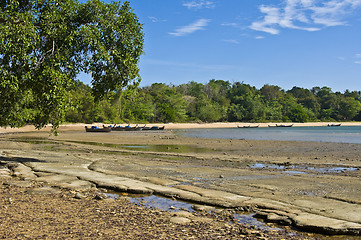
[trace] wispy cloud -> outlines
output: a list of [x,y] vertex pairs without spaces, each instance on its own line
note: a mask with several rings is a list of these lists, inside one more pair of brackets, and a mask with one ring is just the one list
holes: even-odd
[[228,40],[223,40],[223,41],[228,43],[239,44],[239,41],[234,39],[226,39]]
[[188,35],[196,31],[202,30],[207,26],[210,21],[210,19],[200,19],[186,26],[181,27],[175,30],[175,32],[168,33],[171,35],[177,36],[178,37]]
[[264,39],[266,37],[262,36],[256,36],[255,39]]
[[213,8],[215,7],[215,3],[213,1],[201,0],[197,0],[199,1],[192,0],[194,1],[186,1],[181,4],[189,9],[194,9],[209,8]]
[[166,20],[162,20],[157,18],[153,16],[149,16],[148,19],[149,19],[153,22],[155,23],[158,22],[166,22]]
[[354,54],[356,55],[352,58],[358,59],[353,62],[356,64],[361,64],[361,55],[359,52],[358,54]]
[[325,27],[344,25],[348,24],[344,20],[345,16],[361,6],[361,0],[284,0],[279,6],[261,5],[259,8],[260,12],[264,15],[262,20],[253,22],[250,27],[253,30],[266,32],[272,34],[280,34],[280,28],[286,28],[303,30],[308,31],[318,31]]

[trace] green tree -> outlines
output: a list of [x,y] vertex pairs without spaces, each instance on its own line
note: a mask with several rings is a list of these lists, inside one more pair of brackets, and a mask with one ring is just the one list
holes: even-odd
[[301,104],[305,107],[309,109],[315,114],[317,115],[319,112],[321,107],[317,99],[317,98],[310,90],[294,86],[291,90],[287,91],[287,93],[289,93],[293,95],[297,100],[297,102]]
[[340,107],[338,111],[340,118],[340,120],[351,120],[357,116],[361,110],[361,103],[353,98],[351,97],[345,97],[341,100],[340,105]]
[[302,105],[296,105],[289,111],[288,116],[289,119],[294,122],[307,122],[309,119],[309,117]]
[[282,89],[281,91],[281,88],[277,86],[265,84],[260,90],[261,93],[263,97],[266,101],[271,101],[279,99],[284,93]]
[[228,110],[228,117],[229,121],[252,121],[256,122],[265,119],[265,106],[258,91],[257,91],[255,87],[251,87],[250,85],[236,82],[229,91],[229,95],[231,102],[231,104]]
[[5,0],[0,3],[0,103],[2,110],[0,117],[0,126],[18,127],[31,122],[39,129],[49,123],[53,124],[53,129],[57,129],[63,118],[68,104],[68,91],[73,84],[77,74],[83,71],[92,75],[93,93],[96,99],[100,99],[115,90],[119,90],[125,86],[139,81],[138,59],[143,52],[143,39],[142,26],[130,7],[129,2],[114,2],[107,4],[97,0],[91,0],[83,4],[79,3],[75,0]]
[[151,94],[147,91],[145,89],[141,89],[137,88],[138,89],[130,89],[132,90],[127,89],[122,95],[124,99],[122,100],[123,104],[122,110],[123,112],[121,119],[128,121],[145,122],[149,122],[155,120],[155,111],[156,107]]
[[168,122],[173,122],[177,121],[181,122],[187,120],[186,109],[187,104],[183,97],[183,95],[177,92],[176,87],[172,86],[168,86],[164,84],[158,83],[154,83],[147,89],[152,96],[155,107],[155,121]]

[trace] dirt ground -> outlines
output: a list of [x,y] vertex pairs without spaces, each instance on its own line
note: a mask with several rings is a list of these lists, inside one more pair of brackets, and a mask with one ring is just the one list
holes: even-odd
[[[354,224],[360,224],[360,210],[361,144],[352,144],[264,141],[201,139],[180,137],[173,131],[90,133],[83,131],[61,131],[59,136],[49,136],[48,131],[36,132],[8,133],[0,136],[1,147],[0,157],[2,162],[20,162],[34,171],[38,179],[51,173],[64,174],[60,169],[79,169],[84,167],[95,172],[184,190],[199,191],[205,189],[230,193],[254,199],[266,199],[291,206],[295,210],[330,219],[335,219]],[[22,188],[6,183],[6,178],[2,187],[1,226],[1,237],[8,239],[53,239],[54,235],[59,239],[93,239],[97,238],[108,239],[151,239],[158,235],[162,239],[241,239],[247,237],[251,239],[311,238],[320,235],[292,234],[287,231],[268,231],[247,228],[239,224],[229,224],[229,218],[222,219],[210,213],[196,213],[214,220],[196,221],[194,217],[186,217],[192,222],[184,224],[174,223],[170,220],[175,213],[153,209],[149,210],[130,204],[126,197],[115,200],[94,200],[95,188],[84,190],[84,198],[78,199],[73,197],[79,190],[64,190],[55,194],[36,194],[24,193],[35,186]],[[259,215],[268,218],[269,203],[265,204]],[[72,172],[80,180],[87,179]],[[32,184],[41,184],[41,182],[32,180]],[[56,207],[52,210],[50,206],[61,206],[60,210]],[[18,234],[13,230],[21,229]],[[121,219],[116,212],[121,212]]]

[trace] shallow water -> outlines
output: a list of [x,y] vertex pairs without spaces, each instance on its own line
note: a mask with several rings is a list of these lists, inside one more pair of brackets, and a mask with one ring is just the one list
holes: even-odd
[[278,127],[272,128],[268,127],[262,128],[236,128],[214,129],[194,129],[178,130],[177,133],[183,136],[201,138],[237,139],[258,140],[268,140],[291,141],[304,141],[327,142],[350,143],[354,143],[361,144],[361,126],[350,126],[330,127],[324,126],[326,127],[292,127],[286,128]]
[[[271,164],[259,163],[255,163],[248,166],[251,168],[256,169],[269,169],[284,170],[286,174],[287,173],[292,174],[297,174],[318,173],[323,173],[321,174],[330,173],[340,173],[360,170],[360,168],[354,167],[334,166],[318,167],[302,165],[283,165]],[[298,170],[302,170],[304,171],[296,171]],[[306,171],[308,172],[303,172]]]
[[140,151],[161,152],[185,153],[193,152],[194,153],[204,153],[215,152],[219,151],[219,150],[197,147],[186,145],[127,145],[123,144],[101,143],[97,142],[75,141],[69,141],[69,140],[66,142],[71,142],[90,145],[99,146],[109,147],[121,149],[124,149]]
[[[193,204],[186,202],[158,196],[154,195],[147,196],[137,195],[129,195],[130,202],[134,204],[140,205],[147,208],[156,208],[161,210],[174,212],[179,211],[183,211],[194,212]],[[233,217],[240,223],[251,226],[254,226],[263,229],[284,230],[280,228],[272,228],[268,226],[263,222],[254,217],[255,213],[235,213]],[[119,197],[119,194],[115,193],[105,193],[109,198],[113,198],[115,199]]]

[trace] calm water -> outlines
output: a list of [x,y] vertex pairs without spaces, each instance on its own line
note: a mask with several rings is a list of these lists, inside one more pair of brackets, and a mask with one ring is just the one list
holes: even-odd
[[235,128],[213,129],[194,129],[180,130],[178,133],[184,136],[202,138],[210,138],[233,139],[263,140],[300,141],[332,142],[349,143],[356,143],[361,144],[361,126],[341,126],[339,127],[301,127],[281,128],[283,127],[272,128],[268,127],[264,128]]

